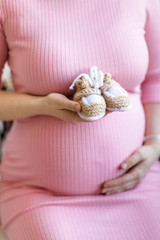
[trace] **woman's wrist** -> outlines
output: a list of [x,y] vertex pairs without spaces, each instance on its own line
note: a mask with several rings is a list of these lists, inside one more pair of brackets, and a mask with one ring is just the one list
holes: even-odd
[[160,134],[148,134],[150,135],[145,135],[143,139],[143,141],[145,144],[150,143],[148,144],[152,143],[157,144],[160,148]]
[[160,134],[151,134],[144,136],[144,139],[142,140],[146,141],[147,140],[152,139],[155,140],[153,139],[158,140],[156,139],[160,140]]
[[21,93],[12,93],[4,91],[0,91],[0,120],[5,121],[19,120],[20,119],[31,117],[42,114],[41,113],[42,98],[41,96],[37,96]]
[[47,107],[46,96],[40,96],[42,97],[37,97],[39,98],[35,99],[34,105],[35,109],[35,114],[38,115],[48,115],[47,112]]
[[158,135],[156,134],[152,134],[150,135],[146,135],[144,138],[143,144],[145,145],[154,146],[152,147],[156,150],[154,151],[158,153],[158,157],[160,157],[160,139],[159,135],[160,137],[159,133]]

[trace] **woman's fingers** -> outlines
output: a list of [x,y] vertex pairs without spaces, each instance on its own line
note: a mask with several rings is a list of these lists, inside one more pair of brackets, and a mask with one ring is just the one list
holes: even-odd
[[131,173],[126,174],[121,177],[111,181],[105,186],[104,185],[101,192],[104,193],[109,193],[111,194],[116,193],[130,189],[135,187],[141,182],[143,178],[143,174],[141,175],[138,171],[134,171]]
[[89,122],[79,117],[79,115],[75,112],[68,110],[56,110],[55,115],[55,117],[57,117],[62,120],[65,121],[75,124],[82,122]]
[[74,101],[70,100],[67,99],[67,100],[63,102],[62,107],[61,109],[65,109],[76,112],[80,112],[81,108],[80,104]]
[[[103,187],[105,187],[109,185],[110,186],[115,187],[113,186],[118,186],[126,183],[126,182],[134,180],[134,178],[138,177],[137,176],[137,174],[133,169],[131,172],[131,170],[127,173],[126,173],[122,176],[118,178],[114,179],[110,181],[104,182]],[[122,168],[126,170],[127,170],[133,167],[144,159],[143,158],[141,151],[140,153],[141,150],[140,149],[130,157],[124,162],[121,165]]]
[[76,112],[79,112],[81,109],[81,107],[79,103],[75,101],[68,99],[66,96],[59,94],[59,96],[57,100],[58,104],[57,108],[62,110],[64,109]]
[[112,113],[112,111],[106,110],[105,116],[104,117],[111,113]]
[[103,184],[103,188],[112,188],[125,185],[126,184],[129,182],[131,182],[139,179],[139,174],[135,171],[131,170],[133,171],[129,171],[131,172],[126,173],[122,176],[106,182]]
[[108,188],[103,190],[104,195],[109,195],[113,194],[118,193],[132,189],[136,187],[138,183],[137,181],[133,181],[131,182],[130,182],[118,187]]
[[106,192],[113,193],[117,193],[123,191],[125,191],[132,188],[136,187],[143,179],[148,171],[150,167],[151,166],[149,162],[145,161],[141,161],[133,168],[122,176],[104,183],[102,189],[102,193],[108,193]]
[[147,145],[143,145],[142,147],[137,150],[134,154],[121,164],[121,168],[125,169],[126,170],[127,170],[135,166],[139,163],[146,160],[147,160],[149,164],[150,161],[150,165],[152,165],[154,161],[158,158],[159,154],[159,152],[157,155],[157,150],[155,149],[154,151],[154,147],[153,145],[151,146]]
[[141,161],[145,160],[144,159],[143,148],[140,149],[134,154],[121,164],[121,168],[125,169],[126,170],[130,169],[131,168]]

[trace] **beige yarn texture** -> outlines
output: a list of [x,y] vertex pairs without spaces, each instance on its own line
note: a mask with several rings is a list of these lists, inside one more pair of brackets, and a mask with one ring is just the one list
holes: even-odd
[[102,103],[96,103],[88,104],[84,104],[82,100],[82,97],[86,97],[93,94],[96,94],[101,96],[101,90],[99,89],[90,87],[89,81],[83,77],[82,79],[77,81],[76,84],[76,88],[77,90],[73,97],[73,100],[78,102],[81,106],[81,115],[82,115],[87,118],[89,117],[102,115],[104,113],[105,115],[105,111],[106,107],[105,101]]
[[121,88],[122,88],[119,83],[118,83],[114,80],[111,78],[111,74],[108,73],[104,75],[104,84],[102,88],[101,87],[102,94],[106,102],[106,108],[110,109],[109,110],[113,109],[113,111],[116,110],[127,110],[128,107],[129,109],[130,104],[130,100],[128,95],[126,91],[123,89],[126,93],[126,95],[121,96],[117,96],[109,97],[105,96],[104,92],[108,90],[108,89],[112,87],[117,86]]

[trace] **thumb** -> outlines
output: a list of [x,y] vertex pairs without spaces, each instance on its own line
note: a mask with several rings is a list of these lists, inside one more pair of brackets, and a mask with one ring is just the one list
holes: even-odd
[[61,104],[61,109],[66,109],[72,111],[78,112],[82,109],[81,108],[80,104],[75,101],[71,100],[69,100],[66,96],[64,99],[63,97],[63,102],[61,102],[60,106]]
[[126,170],[131,168],[137,164],[138,163],[144,160],[143,157],[143,148],[141,148],[138,150],[131,156],[125,161],[121,164],[121,168],[125,169]]

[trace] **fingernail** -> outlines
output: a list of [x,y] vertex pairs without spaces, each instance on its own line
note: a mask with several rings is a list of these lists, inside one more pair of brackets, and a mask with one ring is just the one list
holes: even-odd
[[105,187],[104,189],[101,190],[101,193],[105,193],[106,191]]
[[106,192],[106,195],[110,195],[111,193],[110,192]]
[[121,165],[123,169],[126,169],[128,167],[127,163],[124,163]]
[[103,186],[105,188],[107,188],[108,184],[106,183],[104,183]]

